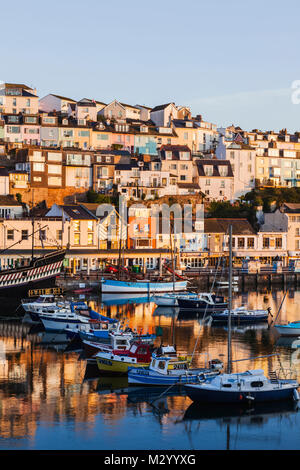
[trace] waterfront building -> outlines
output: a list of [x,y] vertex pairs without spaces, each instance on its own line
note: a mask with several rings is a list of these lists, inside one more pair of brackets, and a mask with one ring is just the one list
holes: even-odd
[[233,201],[234,197],[234,175],[230,161],[226,160],[220,160],[216,159],[200,159],[194,161],[197,171],[196,180],[202,192],[206,197],[206,201]]
[[170,127],[171,123],[173,119],[177,119],[178,115],[178,110],[176,106],[175,107],[175,103],[171,102],[172,103],[162,104],[164,105],[159,105],[151,109],[150,114],[150,118],[153,123],[158,127]]
[[37,114],[39,109],[39,102],[36,89],[34,89],[23,84],[5,83],[0,84],[0,113],[11,114]]
[[229,160],[230,162],[234,177],[234,189],[233,198],[235,200],[249,192],[255,188],[255,166],[256,152],[255,148],[242,142],[226,140],[225,136],[221,135],[219,142],[216,148],[216,157],[221,160]]
[[68,114],[69,106],[69,104],[75,104],[76,102],[75,100],[62,96],[54,94],[49,94],[39,100],[39,109],[48,113],[50,113],[54,111],[57,111],[61,113]]
[[[264,224],[262,225],[260,230],[265,232],[272,229],[279,234],[275,238],[286,235],[287,262],[291,260],[300,258],[300,204],[296,203],[284,203],[281,208],[271,213],[264,213]],[[275,240],[272,241],[273,248],[279,243]],[[266,243],[271,243],[267,241]]]

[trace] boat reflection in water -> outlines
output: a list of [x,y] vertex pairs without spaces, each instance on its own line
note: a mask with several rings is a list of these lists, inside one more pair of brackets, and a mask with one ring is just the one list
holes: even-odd
[[179,308],[177,307],[169,307],[159,306],[154,310],[153,314],[154,318],[156,316],[175,317],[175,318],[177,317],[179,312]]
[[[201,440],[203,446],[203,436],[206,435],[207,443],[205,448],[209,448],[212,444],[212,448],[217,449],[236,450],[238,449],[245,450],[249,448],[253,448],[253,438],[256,443],[256,450],[269,448],[268,440],[272,442],[272,448],[284,448],[284,439],[289,440],[287,434],[281,431],[284,426],[284,421],[291,433],[294,427],[296,432],[298,425],[298,403],[293,401],[284,401],[276,403],[256,403],[254,407],[246,407],[238,405],[226,405],[216,404],[210,406],[192,403],[185,412],[182,420],[176,422],[183,424],[192,448],[195,448],[197,440]],[[211,441],[213,436],[217,437],[213,444]],[[225,431],[225,439],[222,439],[222,435]],[[252,447],[248,445],[252,439]],[[263,436],[263,440],[258,436]]]
[[102,377],[98,379],[97,383],[96,390],[98,393],[103,394],[115,393],[118,395],[123,394],[127,394],[128,390],[128,383],[127,376],[123,377],[119,376],[120,377],[115,377],[105,376],[107,377]]
[[101,298],[101,302],[105,305],[109,306],[112,305],[121,305],[132,304],[147,303],[151,301],[151,296],[148,295],[144,293],[131,294],[121,293],[120,294],[116,293],[114,294],[102,294]]
[[53,332],[44,331],[42,332],[37,333],[38,343],[39,347],[50,349],[57,351],[64,351],[69,342],[69,340],[66,334],[67,333],[57,332],[55,333]]

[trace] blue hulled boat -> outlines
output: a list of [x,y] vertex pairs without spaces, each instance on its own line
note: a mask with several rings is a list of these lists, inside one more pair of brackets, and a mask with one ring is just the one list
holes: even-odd
[[187,394],[194,402],[201,403],[230,403],[235,404],[278,401],[284,400],[299,399],[297,388],[300,386],[296,380],[288,379],[280,379],[277,375],[275,371],[271,372],[269,378],[265,376],[263,370],[249,370],[239,373],[232,373],[231,344],[231,324],[232,302],[232,225],[229,228],[229,301],[227,318],[228,320],[228,334],[227,349],[228,357],[226,374],[221,374],[209,380],[205,380],[201,383],[187,384],[184,386]]

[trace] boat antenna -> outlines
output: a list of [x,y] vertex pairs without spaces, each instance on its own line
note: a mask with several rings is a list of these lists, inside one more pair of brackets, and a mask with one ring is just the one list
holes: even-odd
[[232,367],[231,344],[231,321],[232,299],[232,225],[230,225],[229,228],[229,279],[228,300],[228,340],[227,346],[228,354],[227,369],[227,373],[230,374],[231,372]]

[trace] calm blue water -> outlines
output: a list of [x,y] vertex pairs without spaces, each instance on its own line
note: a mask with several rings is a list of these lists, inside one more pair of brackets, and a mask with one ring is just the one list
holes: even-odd
[[[175,393],[170,396],[155,397],[152,390],[128,389],[126,378],[100,378],[76,352],[63,352],[67,344],[63,335],[51,334],[36,330],[17,321],[9,321],[0,323],[0,450],[24,449],[33,450],[124,450],[153,449],[220,450],[232,449],[239,450],[300,450],[300,413],[295,402],[245,410],[227,407],[201,407],[193,405],[188,397]],[[164,344],[175,342],[179,351],[192,352],[197,338],[198,344],[195,366],[203,364],[205,357],[201,352],[226,360],[227,333],[225,328],[202,327],[198,319],[179,319],[168,311],[157,310],[153,303],[130,304],[103,306],[97,299],[91,304],[100,311],[125,320],[131,326],[151,331],[158,325],[162,327]],[[279,351],[279,359],[272,357],[236,363],[235,369],[248,368],[278,369],[280,365],[293,371],[300,380],[300,353],[287,341],[279,340],[274,331],[266,326],[254,328],[236,328],[233,333],[233,359],[258,356]],[[254,292],[235,296],[235,306],[247,302],[251,307],[264,308],[270,305],[274,313],[280,304],[283,293],[278,291],[260,293]],[[284,304],[280,321],[297,319],[300,291],[290,291]]]

